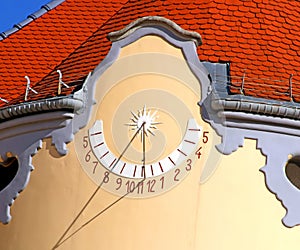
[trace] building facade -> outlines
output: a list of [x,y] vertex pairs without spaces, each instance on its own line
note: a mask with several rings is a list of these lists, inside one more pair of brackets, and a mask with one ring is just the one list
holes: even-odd
[[46,5],[10,30],[0,34],[0,82],[1,156],[0,227],[0,249],[242,249],[297,249],[300,199],[298,134],[299,121],[298,54],[300,42],[298,37],[299,1],[197,1],[99,1],[55,0]]

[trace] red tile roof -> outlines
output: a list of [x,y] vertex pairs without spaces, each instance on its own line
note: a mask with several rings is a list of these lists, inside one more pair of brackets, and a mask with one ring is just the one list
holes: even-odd
[[25,75],[29,76],[31,81],[31,87],[40,93],[36,95],[30,92],[28,101],[35,99],[45,98],[57,95],[58,77],[57,73],[56,81],[49,85],[42,85],[41,80],[66,58],[79,46],[119,10],[126,1],[114,0],[91,0],[71,1],[73,0],[64,2],[21,29],[0,42],[0,97],[9,101],[10,104],[0,103],[0,107],[23,102],[26,89],[26,82]]
[[2,87],[0,91],[0,97],[9,100],[10,104],[0,103],[2,107],[23,102],[26,85],[25,74],[31,78],[31,87],[38,91],[37,95],[31,93],[28,101],[57,96],[58,74],[55,70],[60,69],[63,74],[63,81],[69,84],[72,88],[63,88],[63,95],[70,94],[76,87],[81,85],[85,76],[96,67],[107,54],[111,44],[107,39],[107,33],[118,30],[140,17],[153,15],[165,17],[175,22],[183,28],[200,33],[204,44],[198,48],[199,60],[214,62],[230,62],[231,88],[232,93],[240,93],[242,77],[245,72],[243,94],[258,97],[290,101],[289,78],[293,73],[293,100],[300,102],[300,76],[298,70],[300,63],[300,24],[300,2],[287,0],[271,1],[256,0],[250,1],[201,0],[197,1],[187,0],[131,0],[127,1],[67,0],[11,36],[0,42],[0,83]]

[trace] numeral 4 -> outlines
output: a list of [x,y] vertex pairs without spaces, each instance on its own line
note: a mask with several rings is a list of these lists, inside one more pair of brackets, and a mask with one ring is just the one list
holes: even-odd
[[198,159],[200,159],[202,154],[201,151],[202,147],[199,147],[197,151],[196,150],[195,155],[197,155]]

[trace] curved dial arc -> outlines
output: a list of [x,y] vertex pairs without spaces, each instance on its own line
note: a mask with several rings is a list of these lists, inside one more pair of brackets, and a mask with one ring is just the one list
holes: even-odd
[[96,121],[93,127],[89,129],[89,137],[91,145],[91,149],[98,160],[106,169],[118,175],[123,176],[129,178],[141,178],[158,176],[180,165],[193,151],[197,145],[200,138],[201,128],[199,127],[194,119],[190,119],[188,122],[186,131],[183,137],[181,142],[173,152],[163,159],[160,160],[160,161],[145,165],[141,163],[140,164],[131,162],[127,162],[123,160],[119,160],[117,164],[115,165],[118,158],[108,147],[106,142],[104,133],[103,128],[103,122],[99,120]]

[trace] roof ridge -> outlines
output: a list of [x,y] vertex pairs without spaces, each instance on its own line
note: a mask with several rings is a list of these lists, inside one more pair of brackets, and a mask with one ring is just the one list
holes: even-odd
[[53,9],[65,1],[66,0],[53,0],[48,3],[42,6],[41,7],[40,9],[29,15],[28,15],[26,19],[18,23],[13,25],[13,28],[12,28],[0,33],[0,41],[4,40],[6,38],[12,34],[20,30],[24,27],[30,23],[43,15],[49,11]]

